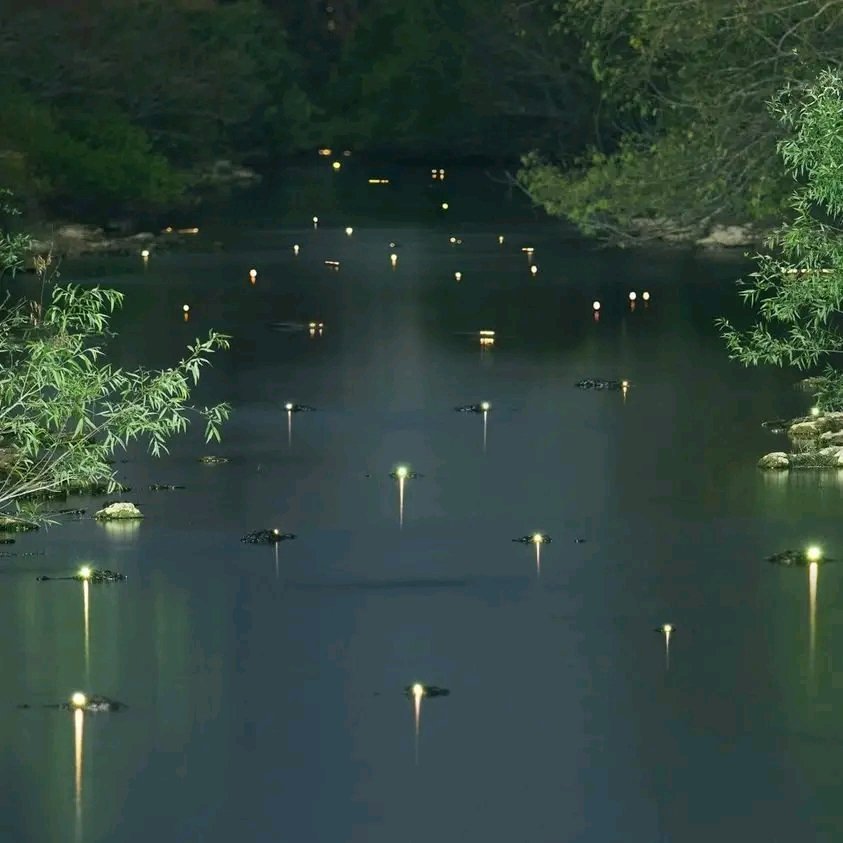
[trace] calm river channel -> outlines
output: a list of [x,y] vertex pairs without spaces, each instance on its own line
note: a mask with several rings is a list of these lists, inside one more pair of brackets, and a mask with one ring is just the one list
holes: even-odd
[[[66,262],[63,279],[116,287],[127,295],[109,354],[116,365],[161,367],[177,359],[186,344],[213,327],[234,337],[197,389],[197,403],[229,400],[235,408],[220,445],[206,446],[196,429],[159,461],[133,450],[116,468],[146,517],[140,525],[115,529],[86,518],[17,539],[1,557],[0,841],[31,843],[652,843],[835,841],[843,835],[841,564],[821,567],[812,612],[807,571],[771,567],[767,554],[816,543],[843,560],[843,478],[837,472],[764,474],[754,466],[760,454],[787,448],[760,421],[807,410],[811,398],[793,389],[794,373],[744,369],[728,360],[712,320],[743,313],[733,281],[750,266],[739,254],[598,250],[565,234],[491,183],[454,169],[443,184],[429,185],[429,170],[393,171],[391,185],[369,186],[365,166],[348,164],[339,191],[271,192],[198,218],[197,252]],[[78,689],[126,702],[123,713],[85,715],[81,741],[69,712],[16,706],[64,701]],[[80,584],[36,582],[36,575],[69,573],[85,562],[128,574],[127,583],[91,587],[87,637]],[[418,681],[450,689],[450,696],[422,700],[418,737],[405,686]],[[249,531],[274,527],[298,536],[273,548],[240,543]],[[581,391],[573,384],[586,377],[629,379],[628,393]],[[551,535],[537,568],[534,548],[511,541],[538,530]],[[402,526],[394,470],[401,463],[422,475],[405,482]],[[323,332],[269,330],[272,322],[324,322]],[[484,434],[483,416],[454,412],[455,406],[491,401]],[[314,406],[317,412],[293,413],[289,430],[285,401]],[[673,623],[668,661],[659,625]],[[230,458],[219,466],[197,462],[207,452]],[[102,497],[57,504],[97,509]],[[185,490],[151,492],[151,483],[184,484]],[[495,344],[480,346],[479,330],[495,330]]]

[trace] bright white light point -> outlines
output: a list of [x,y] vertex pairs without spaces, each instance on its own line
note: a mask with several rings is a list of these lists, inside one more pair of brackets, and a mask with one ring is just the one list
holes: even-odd
[[821,549],[817,546],[812,546],[807,549],[806,554],[807,557],[810,562],[818,562],[822,555]]
[[81,708],[85,706],[87,702],[87,698],[85,694],[81,692],[74,692],[71,698],[71,702],[74,707]]
[[350,227],[346,227],[345,232],[348,236],[351,236],[353,232],[353,228],[349,226]]
[[623,380],[621,383],[621,385],[623,389],[627,389],[629,385],[629,383],[627,380]]
[[662,626],[662,630],[664,633],[669,635],[672,631],[673,628],[671,624],[665,624]]
[[408,469],[404,466],[401,466],[396,469],[396,474],[399,479],[405,479],[408,473]]
[[638,295],[634,292],[630,292],[629,295],[629,300],[631,301],[635,301]]
[[255,278],[257,275],[257,270],[253,268],[249,272],[250,277]]
[[448,210],[449,206],[450,205],[446,202],[444,202],[441,204],[441,208],[444,210]]
[[274,528],[273,531],[273,532],[275,535],[279,535],[280,531],[278,528]]
[[185,313],[189,312],[190,308],[190,306],[186,304],[183,305],[183,310]]
[[534,543],[538,544],[542,543],[543,539],[542,535],[539,533],[537,533],[533,535],[532,539]]
[[341,162],[335,160],[332,164],[332,168],[335,170],[339,170],[342,166]]
[[297,243],[293,246],[293,250],[296,255],[299,253],[300,247]]
[[455,279],[458,281],[460,281],[462,276],[462,273],[458,271],[456,272],[455,273]]
[[490,403],[485,401],[480,404],[481,408],[484,412],[489,410],[490,408]]
[[85,565],[80,568],[79,573],[82,578],[87,579],[91,576],[91,570],[90,566]]
[[592,305],[594,311],[599,311],[601,307],[601,303],[598,301],[594,301]]
[[148,249],[145,249],[141,251],[141,257],[145,259],[149,257],[150,253]]
[[650,293],[646,291],[642,293],[642,299],[647,302],[650,298]]
[[419,683],[415,683],[412,687],[412,692],[414,696],[418,697],[424,695],[424,687]]
[[811,408],[811,415],[814,416],[818,416],[820,412],[820,408],[815,406]]
[[538,271],[538,267],[536,265],[532,265],[530,269],[531,274],[535,275]]
[[314,224],[318,223],[318,217],[316,216],[315,215],[312,219],[312,220]]
[[457,238],[453,236],[452,235],[449,239],[449,242],[453,244],[457,242],[456,241]]
[[499,244],[503,244],[504,240],[504,236],[499,234],[498,239]]
[[289,403],[285,404],[285,409],[288,411],[292,411],[293,407],[293,405],[292,403]]

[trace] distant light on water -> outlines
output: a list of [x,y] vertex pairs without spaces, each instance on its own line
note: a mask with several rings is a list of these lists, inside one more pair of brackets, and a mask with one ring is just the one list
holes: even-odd
[[140,252],[141,256],[145,261],[149,259],[150,255],[150,251],[148,249],[144,249]]
[[349,226],[345,228],[345,231],[346,235],[351,236],[353,233],[353,227]]
[[334,161],[333,163],[332,161],[332,168],[336,171],[340,170],[342,166],[342,163],[338,161]]
[[499,235],[498,237],[498,241],[501,246],[504,242],[504,235]]
[[462,275],[461,271],[456,271],[454,274],[456,281],[461,281]]
[[444,210],[448,210],[449,208],[449,203],[447,202],[442,202],[441,205],[441,209]]
[[636,292],[632,291],[633,292],[630,292],[628,297],[631,302],[633,302],[636,300],[637,296]]
[[650,300],[650,294],[647,290],[642,293],[642,299],[646,302]]
[[390,261],[393,268],[395,268],[397,264],[398,260],[398,256],[396,253],[392,253],[391,255],[390,253]]
[[531,265],[530,270],[531,274],[534,275],[538,273],[538,267],[535,265]]
[[299,244],[295,244],[294,246],[293,244],[293,251],[296,256],[299,254],[300,248]]

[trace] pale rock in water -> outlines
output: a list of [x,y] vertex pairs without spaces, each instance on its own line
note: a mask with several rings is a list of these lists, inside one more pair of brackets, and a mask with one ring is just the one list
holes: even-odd
[[762,457],[757,464],[759,468],[771,470],[777,470],[788,469],[790,464],[787,453],[781,452],[772,452]]
[[101,520],[132,519],[139,519],[144,517],[136,505],[130,502],[114,502],[95,513],[94,517]]

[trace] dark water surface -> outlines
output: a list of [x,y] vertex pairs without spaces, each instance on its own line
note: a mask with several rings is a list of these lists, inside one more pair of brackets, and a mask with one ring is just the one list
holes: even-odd
[[[0,839],[12,841],[391,843],[566,843],[838,840],[841,834],[843,655],[840,565],[820,568],[812,656],[807,573],[767,566],[766,554],[815,541],[842,558],[841,479],[837,473],[761,475],[754,461],[780,443],[759,421],[807,407],[788,373],[744,370],[728,361],[711,321],[739,308],[732,281],[746,266],[736,257],[594,251],[500,202],[471,215],[452,192],[450,218],[436,212],[427,193],[415,224],[328,207],[317,230],[264,202],[207,222],[221,252],[154,255],[146,271],[135,259],[67,264],[64,275],[107,283],[127,293],[112,358],[122,365],[164,365],[211,326],[235,337],[198,390],[197,401],[231,400],[235,410],[221,446],[205,447],[197,430],[158,462],[135,452],[119,472],[148,518],[135,528],[109,528],[87,519],[20,540],[3,551],[44,555],[0,558],[2,689]],[[75,805],[74,717],[66,712],[14,709],[17,702],[58,702],[81,688],[125,701],[126,713],[85,716],[80,803]],[[36,575],[70,572],[83,561],[125,572],[127,584],[91,588],[89,657],[86,669],[82,591],[77,583],[37,584]],[[451,696],[423,701],[417,765],[412,704],[400,691],[415,680],[451,688]],[[240,544],[242,534],[274,525],[299,537],[274,549]],[[629,394],[580,392],[574,382],[590,376],[630,379]],[[398,484],[387,476],[402,461],[424,476],[406,483],[404,526],[399,529]],[[323,336],[269,331],[267,321],[324,321]],[[510,541],[538,529],[550,533],[538,577],[533,549]],[[453,413],[454,405],[491,400],[485,454],[482,417]],[[293,416],[290,446],[283,403],[289,399],[320,410]],[[496,329],[494,349],[458,333]],[[667,671],[663,639],[654,626],[675,623]],[[630,313],[626,293],[646,289],[653,298]],[[212,451],[231,457],[226,465],[201,466],[196,457]],[[530,244],[540,272],[533,278],[520,247]],[[185,484],[185,491],[148,493],[155,482]],[[398,266],[390,269],[390,240],[398,241]],[[594,298],[604,302],[598,324],[590,313]]]

